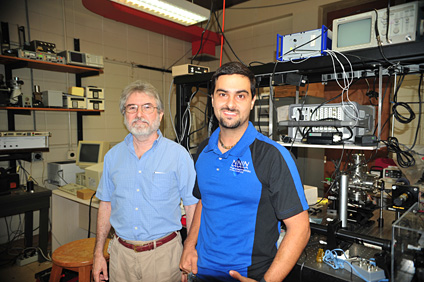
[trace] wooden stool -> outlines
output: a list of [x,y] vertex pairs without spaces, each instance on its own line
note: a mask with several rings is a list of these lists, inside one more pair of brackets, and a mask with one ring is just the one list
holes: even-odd
[[[77,272],[78,272],[78,282],[91,282],[91,273],[93,262],[93,254],[95,243],[96,238],[88,238],[71,242],[64,245],[58,248],[53,252],[52,259],[52,269],[49,282],[56,282],[60,281],[63,268]],[[104,250],[104,255],[107,261],[109,259],[109,255],[107,252],[107,247],[109,242],[109,238],[106,242]]]

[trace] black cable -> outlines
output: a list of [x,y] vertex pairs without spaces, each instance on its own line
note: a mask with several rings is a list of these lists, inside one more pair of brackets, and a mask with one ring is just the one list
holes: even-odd
[[216,19],[217,25],[218,23],[219,30],[225,41],[228,45],[230,49],[234,55],[239,61],[241,63],[246,66],[247,66],[236,54],[231,45],[228,41],[223,31],[222,30],[221,26],[219,22],[218,16],[217,16],[215,12],[214,15]]
[[204,129],[206,126],[206,124],[205,124],[200,127],[200,128],[189,133],[189,136]]
[[24,172],[24,177],[25,175],[26,174],[28,178],[27,179],[26,177],[27,181],[31,179],[33,182],[34,180],[34,183],[38,185],[38,183],[31,175],[22,165],[21,161],[19,160],[17,160],[18,163],[20,167]]
[[411,167],[411,166],[415,165],[415,160],[411,153],[407,151],[402,150],[399,145],[398,139],[395,137],[389,137],[387,141],[382,141],[387,147],[389,152],[392,152],[396,154],[396,158],[398,163],[400,167],[405,168]]
[[[340,142],[344,142],[347,141],[352,138],[354,134],[351,128],[349,127],[351,126],[342,126],[346,128],[347,128],[350,134],[350,136],[341,140]],[[342,135],[343,137],[343,133],[342,131]]]
[[[382,101],[384,102],[385,97],[388,89],[391,89],[391,78],[392,74],[390,72],[389,76],[388,83],[387,81],[386,87],[383,94]],[[391,113],[381,128],[381,132],[382,132],[385,126],[389,121],[393,114],[394,113]],[[378,124],[377,124],[374,129],[373,135],[375,135],[377,131],[378,127]],[[382,108],[383,110],[384,104],[383,102],[381,110]],[[378,94],[381,95],[381,93]]]
[[204,111],[199,108],[195,106],[192,106],[192,107],[197,109],[204,114],[204,121],[202,127],[198,129],[191,132],[190,132],[188,136],[191,137],[189,136],[204,129],[207,125],[207,104],[205,105],[205,109]]
[[[406,103],[404,102],[396,102],[392,107],[393,112],[395,119],[401,123],[406,124],[412,122],[415,118],[415,114],[411,107]],[[398,107],[402,107],[409,112],[409,117],[406,117],[398,112]]]
[[413,144],[412,145],[407,151],[408,152],[410,151],[415,147],[419,131],[421,127],[422,106],[421,87],[422,87],[423,75],[424,73],[421,73],[420,76],[420,80],[418,88],[419,109],[418,121],[416,130]]
[[[398,82],[397,87],[394,94],[393,101],[392,111],[395,118],[395,119],[401,123],[406,124],[412,122],[415,118],[415,114],[411,107],[406,103],[404,102],[398,102],[397,97],[398,97],[398,93],[400,89],[406,75],[407,74],[403,74],[399,79]],[[398,107],[403,107],[409,114],[409,116],[407,117],[398,112]]]
[[[390,61],[385,55],[383,51],[381,40],[378,28],[378,21],[379,23],[378,16],[378,12],[375,8],[374,10],[376,15],[376,20],[374,24],[375,33],[378,45],[378,49],[381,55],[385,61],[386,62],[392,67],[396,65],[396,64]],[[388,14],[390,14],[389,11],[389,6],[388,9]],[[388,26],[387,27],[388,29]]]
[[374,77],[373,84],[373,88],[371,92],[370,89],[370,85],[367,79],[368,78],[365,78],[365,82],[367,83],[368,88],[366,92],[366,96],[368,96],[370,104],[374,106],[379,106],[375,104],[374,104],[372,100],[370,99],[374,98],[377,99],[380,93],[379,93],[375,91],[376,87],[377,75],[375,75]]
[[[348,163],[349,165],[348,161],[350,158],[353,152],[353,150],[352,149],[348,151],[346,158],[347,161],[345,163],[343,169],[343,171],[347,171],[348,169]],[[357,167],[357,166],[358,165],[354,166]]]
[[366,83],[367,83],[368,88],[366,93],[365,91],[365,95],[367,95],[371,105],[376,106],[371,100],[371,98],[376,98],[375,95],[376,93],[377,95],[380,93],[375,92],[375,83],[377,79],[377,76],[374,76],[373,89],[374,90],[370,91],[371,88],[367,78],[366,77],[364,78]]
[[207,121],[206,123],[207,119],[206,116],[206,112],[204,112],[205,116],[204,123],[200,128],[191,132],[190,132],[188,136],[189,136],[204,129],[207,125]]
[[200,112],[204,114],[204,121],[202,127],[189,133],[188,136],[189,136],[197,132],[202,130],[204,127],[205,129],[206,123],[207,125],[206,120],[207,120],[206,113],[206,108],[205,111],[201,109],[196,106],[191,106],[191,108],[195,108],[200,111]]
[[10,241],[9,227],[8,224],[7,219],[8,218],[4,217],[6,226],[6,230],[8,238],[8,241]]
[[97,194],[95,193],[94,192],[90,199],[89,205],[88,218],[88,233],[87,238],[90,238],[91,234],[91,210],[93,197]]
[[[311,115],[312,116],[319,108],[328,103],[342,96],[345,92],[345,90],[341,90],[343,91],[338,95],[332,98],[321,103],[320,105],[315,108]],[[357,80],[352,81],[352,82],[349,87],[351,86],[355,83],[361,79],[359,78],[355,79]],[[354,93],[356,93],[355,91]]]
[[[314,126],[306,126],[302,129],[301,136],[303,140],[307,135],[308,133],[313,132],[313,130]],[[321,119],[316,121],[331,120],[337,120],[332,118],[331,119],[329,118],[324,118],[326,119]],[[297,127],[300,128],[300,126]],[[305,131],[306,129],[306,133]]]
[[[320,104],[314,109],[310,115],[311,118],[319,108],[320,108],[324,105],[340,97],[344,94],[345,90],[342,90],[341,94],[338,95],[330,99],[325,101]],[[306,126],[302,131],[301,135],[303,139],[305,135],[305,133]],[[358,78],[352,82],[351,85],[352,85],[361,79],[359,78]],[[309,129],[306,133],[306,135],[309,131]],[[297,134],[298,130],[296,133]]]
[[[304,96],[304,100],[303,101],[301,107],[299,111],[299,116],[302,114],[303,108],[306,102],[307,97],[309,88],[309,80],[308,80],[306,85],[307,85],[306,91]],[[297,127],[296,125],[296,130],[291,141],[291,144],[289,150],[291,153],[294,144],[296,140],[297,133],[299,132],[300,128],[299,124]],[[273,107],[276,112],[278,110],[275,108],[275,104],[273,99]],[[302,137],[303,139],[303,134]],[[270,98],[271,100],[271,97]]]
[[205,114],[206,112],[198,107],[196,106],[191,106],[191,108],[195,108],[201,112],[201,113]]
[[[9,250],[13,248],[12,244],[20,237],[25,234],[21,229],[22,223],[21,217],[19,214],[19,221],[18,225],[17,230],[10,233],[9,232],[9,225],[7,221],[7,218],[5,217],[6,226],[7,230],[8,242],[3,246],[1,246],[5,248],[0,252],[1,254],[5,253],[9,254]],[[8,264],[12,262],[14,263],[18,257],[23,253],[21,252],[13,256],[12,254],[13,258],[9,259],[4,263],[0,264],[0,266],[3,266]],[[11,216],[11,220],[10,225],[12,225],[12,220],[13,218]],[[13,238],[9,238],[11,234],[13,234]],[[1,258],[0,261],[4,261],[6,259]],[[35,230],[39,228],[34,229]]]
[[167,68],[165,69],[168,70],[172,68],[172,67],[187,55],[192,49],[190,48],[187,52],[176,61],[171,65]]
[[212,17],[213,9],[213,5],[214,1],[211,1],[211,6],[210,11],[209,18],[205,27],[203,30],[201,35],[199,48],[196,53],[192,58],[191,60],[191,64],[193,64],[193,62],[196,57],[199,53],[202,48],[203,42],[203,38],[204,34],[206,31],[208,27]]
[[265,65],[266,63],[261,62],[257,61],[253,61],[249,63],[249,67],[252,67],[252,64]]
[[181,138],[179,138],[179,140],[183,140],[183,138],[187,131],[187,139],[188,141],[186,145],[187,145],[187,148],[184,144],[184,148],[185,146],[187,150],[191,149],[189,147],[190,142],[188,138],[189,138],[190,132],[189,133],[190,128],[184,127],[183,128],[183,124],[187,125],[190,120],[191,123],[190,106],[191,102],[194,97],[199,91],[199,87],[197,84],[196,89],[191,95],[187,104],[187,106],[182,116],[181,121],[181,126],[184,130],[182,132]]

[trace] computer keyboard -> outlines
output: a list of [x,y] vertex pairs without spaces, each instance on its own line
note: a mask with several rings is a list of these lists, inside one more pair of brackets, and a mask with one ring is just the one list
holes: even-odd
[[87,187],[77,184],[73,183],[69,183],[63,186],[59,186],[58,189],[65,192],[76,196],[77,195],[77,191],[84,189],[88,188]]

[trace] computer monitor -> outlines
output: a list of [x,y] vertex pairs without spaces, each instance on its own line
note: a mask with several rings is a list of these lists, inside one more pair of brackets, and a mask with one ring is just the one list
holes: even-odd
[[79,141],[76,159],[76,165],[83,169],[87,167],[104,161],[104,157],[110,146],[109,142],[103,141]]
[[374,47],[378,46],[375,32],[376,14],[373,10],[369,12],[367,12],[338,19],[333,20],[333,31],[332,50],[341,52]]
[[103,173],[103,162],[99,163],[85,168],[85,186],[90,189],[96,191]]

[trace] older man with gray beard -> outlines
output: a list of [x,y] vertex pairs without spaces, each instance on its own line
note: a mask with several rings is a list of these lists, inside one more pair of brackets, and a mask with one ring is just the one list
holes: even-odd
[[[120,101],[120,109],[124,117],[124,123],[130,132],[123,141],[112,148],[105,156],[103,173],[96,196],[101,200],[98,213],[96,246],[94,252],[93,275],[95,281],[154,281],[159,282],[180,281],[181,277],[179,262],[182,252],[182,244],[179,232],[181,228],[181,212],[179,204],[182,198],[187,217],[187,226],[189,230],[197,200],[192,194],[195,178],[194,164],[187,151],[180,145],[162,136],[159,127],[163,114],[163,104],[156,89],[149,83],[137,81],[123,89]],[[109,272],[102,252],[111,226],[115,229],[115,235],[109,244],[110,253]]]

